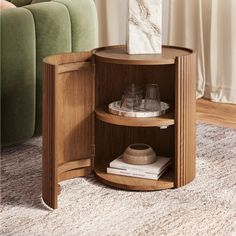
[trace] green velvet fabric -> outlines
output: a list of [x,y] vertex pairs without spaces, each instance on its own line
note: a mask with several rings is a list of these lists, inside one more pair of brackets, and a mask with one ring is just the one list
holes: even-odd
[[[83,0],[76,0],[72,1],[64,0],[55,0],[53,1],[58,2],[65,5],[68,9],[70,16],[71,20],[72,38],[72,51],[86,51],[90,50],[96,45],[98,45],[98,29],[97,20],[96,7],[93,1]],[[84,9],[89,9],[89,12],[88,10]]]
[[49,2],[51,0],[34,0],[30,3],[32,4],[44,2]]
[[14,4],[15,6],[20,7],[30,4],[31,4],[32,0],[11,0],[10,2]]
[[36,64],[37,62],[36,72],[37,76],[36,81],[36,94],[37,98],[36,100],[37,104],[36,115],[36,120],[35,135],[40,135],[42,128],[42,66],[42,62],[43,58],[49,55],[57,54],[65,52],[71,52],[71,36],[70,17],[69,13],[67,9],[64,5],[58,3],[52,2],[42,3],[26,6],[27,9],[30,10],[33,15],[35,23],[36,37]]
[[1,89],[1,140],[3,144],[10,144],[22,142],[32,136],[34,132],[35,122],[35,88],[36,68],[35,33],[34,21],[31,13],[27,10],[23,8],[19,9],[15,8],[1,11]]
[[7,0],[10,2],[14,4],[15,6],[20,7],[32,4],[44,2],[48,2],[52,0]]
[[[93,0],[57,0],[48,2],[36,3],[38,1],[47,1],[45,0],[32,0],[34,4],[28,5],[22,8],[13,9],[9,9],[9,16],[5,17],[7,10],[1,11],[5,14],[1,16],[5,29],[3,29],[2,37],[4,42],[1,47],[5,50],[1,64],[5,71],[2,75],[2,80],[5,84],[2,90],[2,98],[5,102],[2,111],[8,111],[1,114],[3,126],[9,120],[9,125],[2,129],[2,145],[20,142],[28,138],[32,137],[32,129],[35,135],[40,135],[42,127],[42,59],[47,56],[67,52],[84,51],[88,51],[98,46],[98,32],[96,8]],[[15,103],[21,98],[29,103],[26,107],[22,105],[21,115],[19,112],[21,105]],[[10,67],[18,61],[15,70],[20,73],[16,74],[7,73],[11,69],[4,69]],[[25,15],[18,18],[19,12],[25,12]],[[31,117],[24,120],[26,112]],[[6,61],[8,53],[13,56]],[[11,93],[10,88],[14,89],[18,92]],[[25,84],[26,79],[29,91],[27,91]],[[20,36],[14,31],[21,32]],[[33,57],[29,59],[27,55],[31,55]],[[35,100],[29,99],[29,95]],[[11,0],[19,2],[22,0]],[[15,53],[21,57],[14,56]],[[18,126],[18,131],[14,129]],[[7,21],[12,22],[10,25]],[[7,78],[11,75],[10,80]],[[7,26],[11,26],[8,30]],[[18,91],[22,91],[21,95]],[[7,31],[12,32],[7,34]],[[23,119],[26,124],[23,124]],[[26,95],[23,99],[24,93]],[[32,102],[34,105],[32,109]],[[14,100],[14,102],[9,101]]]

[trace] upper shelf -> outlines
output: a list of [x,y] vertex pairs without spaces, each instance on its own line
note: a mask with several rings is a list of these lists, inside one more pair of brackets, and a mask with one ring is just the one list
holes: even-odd
[[185,56],[189,55],[193,53],[193,51],[189,49],[178,47],[167,46],[163,46],[162,50],[162,54],[155,54],[135,55],[131,55],[127,54],[126,47],[124,46],[109,46],[111,47],[106,47],[95,49],[93,52],[97,61],[99,61],[109,63],[119,64],[138,65],[162,65],[175,64],[175,61],[177,57],[181,56]]
[[104,122],[116,125],[126,126],[137,127],[158,127],[174,125],[175,123],[175,116],[173,112],[170,112],[164,115],[159,117],[145,118],[137,118],[125,117],[111,114],[106,107],[99,107],[95,109],[95,111],[96,117],[100,120]]

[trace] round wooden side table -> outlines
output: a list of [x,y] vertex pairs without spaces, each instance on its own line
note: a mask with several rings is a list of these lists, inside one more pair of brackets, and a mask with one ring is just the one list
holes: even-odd
[[[64,180],[87,175],[93,171],[100,181],[111,186],[129,190],[159,190],[184,186],[194,179],[195,173],[196,132],[195,128],[196,124],[195,116],[196,110],[196,55],[192,50],[184,48],[164,46],[162,55],[128,55],[124,46],[114,46],[96,49],[91,52],[72,53],[52,56],[44,59],[43,102],[43,198],[46,204],[53,208],[57,208],[58,183]],[[141,179],[109,174],[105,171],[110,162],[122,154],[126,147],[133,143],[145,143],[151,146],[159,155],[170,157],[172,161],[172,167],[158,180]],[[108,108],[109,103],[120,99],[123,91],[130,83],[143,84],[155,83],[159,85],[162,100],[170,105],[170,112],[163,116],[151,118],[133,118],[117,116],[109,113]]]

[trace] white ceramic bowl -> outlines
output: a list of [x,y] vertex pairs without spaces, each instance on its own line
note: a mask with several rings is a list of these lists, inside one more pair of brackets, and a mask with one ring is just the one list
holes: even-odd
[[154,163],[157,159],[156,153],[155,152],[149,145],[140,143],[136,143],[138,144],[133,144],[127,147],[124,153],[123,154],[122,158],[124,161],[125,162],[129,164],[140,165],[150,164]]

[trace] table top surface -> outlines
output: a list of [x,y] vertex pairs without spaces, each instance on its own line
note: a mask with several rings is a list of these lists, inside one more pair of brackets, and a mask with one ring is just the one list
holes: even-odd
[[152,54],[132,55],[128,54],[125,46],[111,46],[109,47],[99,48],[95,50],[94,51],[94,55],[95,53],[96,60],[109,63],[126,64],[135,64],[139,65],[141,64],[146,65],[171,64],[175,64],[175,61],[177,57],[186,56],[191,54],[194,53],[193,50],[185,48],[167,46],[163,46],[161,54]]

